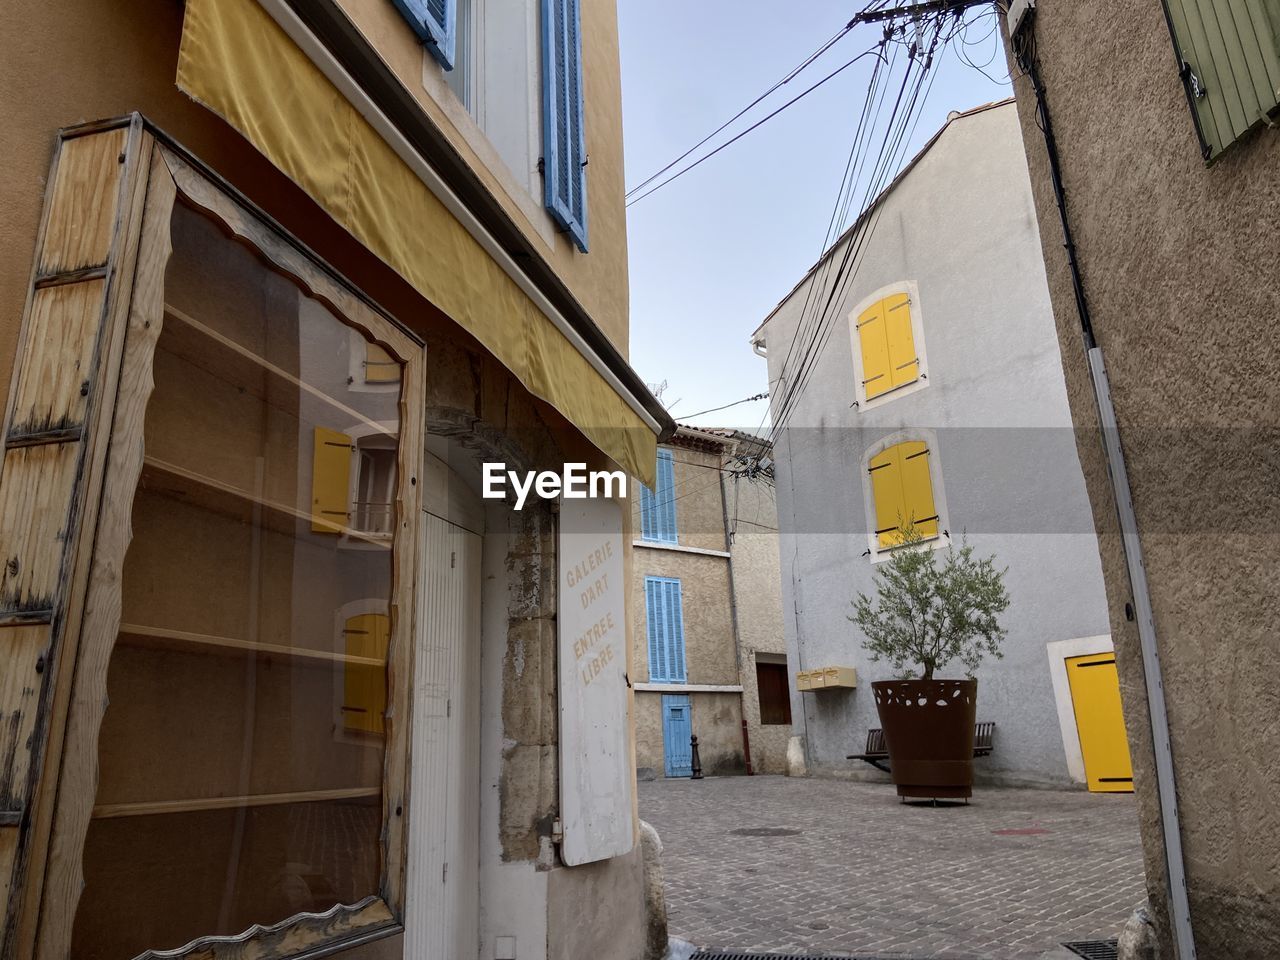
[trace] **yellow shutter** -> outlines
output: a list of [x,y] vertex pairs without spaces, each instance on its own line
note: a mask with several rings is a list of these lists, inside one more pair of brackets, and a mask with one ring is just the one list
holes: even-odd
[[897,447],[892,447],[871,459],[869,467],[875,511],[877,544],[881,549],[895,545],[900,538],[899,519],[903,514],[902,487]]
[[1127,742],[1117,670],[1113,652],[1070,658],[1066,661],[1069,685],[1089,790],[1097,792],[1129,792],[1133,790],[1131,760]]
[[401,375],[400,364],[382,347],[378,344],[366,342],[365,347],[364,376],[365,382],[372,383],[384,383],[399,382]]
[[316,426],[314,433],[312,488],[312,532],[338,534],[350,524],[350,477],[352,454],[352,440],[346,434]]
[[900,474],[903,493],[903,523],[914,522],[918,534],[925,539],[930,539],[938,536],[939,529],[930,473],[928,447],[923,441],[909,441],[897,445],[894,449],[900,458]]
[[389,617],[384,614],[363,614],[347,619],[344,629],[345,651],[346,656],[377,660],[375,664],[347,662],[344,666],[344,696],[342,710],[344,730],[381,734],[384,730],[384,716],[386,708],[386,659],[389,641]]
[[862,362],[862,373],[866,399],[870,399],[892,388],[892,380],[883,301],[879,301],[858,317],[857,324]]
[[896,387],[917,381],[919,373],[919,365],[912,327],[909,297],[905,293],[892,296],[883,300],[886,333],[890,386]]

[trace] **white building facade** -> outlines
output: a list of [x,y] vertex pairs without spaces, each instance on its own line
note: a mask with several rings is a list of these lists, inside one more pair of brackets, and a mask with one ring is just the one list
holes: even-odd
[[[794,726],[809,773],[837,776],[884,776],[847,756],[862,753],[868,730],[880,726],[869,682],[893,677],[888,664],[871,662],[849,617],[857,593],[874,594],[874,571],[891,556],[903,525],[912,521],[930,548],[946,550],[966,537],[980,556],[995,555],[1010,595],[1004,656],[979,668],[978,721],[995,721],[995,751],[977,763],[977,778],[1047,785],[1089,782],[1092,789],[1131,789],[1097,543],[1073,435],[1024,155],[1012,101],[955,114],[884,193],[767,318],[752,338],[758,352],[767,356],[775,421],[782,402],[792,407],[775,440],[783,610],[791,671]],[[814,323],[813,310],[837,288],[831,335],[806,373],[793,368]],[[862,244],[847,277],[838,267],[850,242]],[[788,400],[798,376],[808,376],[804,388]],[[815,670],[836,679],[815,684]],[[957,663],[940,675],[961,676]]]

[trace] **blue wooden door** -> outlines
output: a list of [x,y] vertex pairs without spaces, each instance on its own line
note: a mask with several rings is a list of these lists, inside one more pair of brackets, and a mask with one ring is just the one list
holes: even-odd
[[692,762],[691,739],[692,729],[689,695],[662,695],[665,773],[669,777],[690,777],[692,773]]

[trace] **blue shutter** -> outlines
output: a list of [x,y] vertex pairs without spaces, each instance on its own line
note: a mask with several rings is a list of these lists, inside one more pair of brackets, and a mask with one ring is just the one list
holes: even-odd
[[677,544],[674,469],[673,455],[669,449],[659,449],[657,457],[657,484],[656,491],[641,485],[641,536],[643,540]]
[[543,149],[544,203],[558,224],[571,235],[580,251],[587,252],[586,152],[583,113],[579,0],[542,0],[543,37],[542,50],[543,78]]
[[660,577],[645,577],[646,613],[650,683],[686,683],[685,645],[683,627],[681,582],[677,579]]
[[454,67],[455,53],[457,10],[457,0],[392,0],[396,7],[435,58],[447,71]]

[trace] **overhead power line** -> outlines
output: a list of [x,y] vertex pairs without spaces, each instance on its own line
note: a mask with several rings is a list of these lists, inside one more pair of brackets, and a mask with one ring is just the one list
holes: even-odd
[[857,21],[852,20],[839,31],[780,79],[722,124],[691,147],[648,178],[627,191],[626,198],[630,198],[735,122],[777,90],[795,78],[851,30]]
[[867,57],[878,53],[881,46],[877,46],[867,50],[849,60],[787,102],[782,105],[713,150],[627,201],[626,206],[630,207],[678,179],[755,130],[816,90],[854,64]]
[[769,398],[769,392],[763,392],[752,396],[720,406],[695,413],[682,415],[683,419],[687,419],[722,410],[745,403]]

